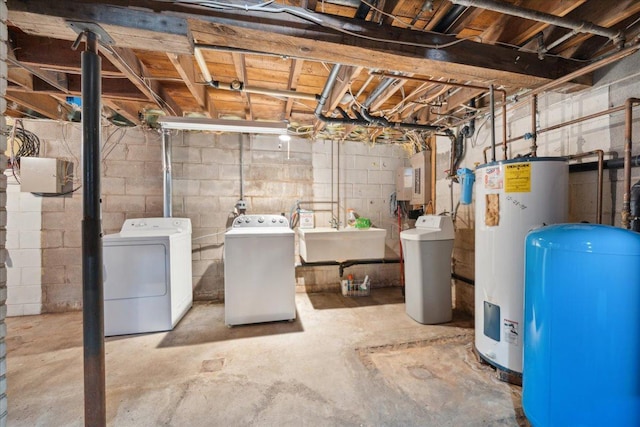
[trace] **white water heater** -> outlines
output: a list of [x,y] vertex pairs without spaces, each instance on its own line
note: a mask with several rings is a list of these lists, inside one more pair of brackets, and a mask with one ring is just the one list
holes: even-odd
[[500,378],[517,383],[522,371],[523,345],[522,341],[524,274],[524,244],[526,235],[530,230],[544,225],[566,222],[568,218],[568,161],[564,158],[519,158],[480,165],[476,170],[475,259],[475,347],[481,358],[497,368]]

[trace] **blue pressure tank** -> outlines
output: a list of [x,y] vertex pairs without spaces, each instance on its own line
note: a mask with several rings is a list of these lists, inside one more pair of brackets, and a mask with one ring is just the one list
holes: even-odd
[[525,244],[524,349],[523,380],[523,408],[528,419],[535,427],[554,426],[635,426],[640,426],[640,233],[604,225],[578,224],[562,224],[542,228],[529,232]]

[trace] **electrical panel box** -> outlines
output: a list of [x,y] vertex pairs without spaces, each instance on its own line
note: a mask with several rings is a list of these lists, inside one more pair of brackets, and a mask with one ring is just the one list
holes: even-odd
[[396,171],[396,201],[409,201],[411,200],[413,184],[413,168],[409,167],[399,167]]
[[431,195],[431,152],[427,150],[424,150],[413,155],[410,160],[410,163],[413,170],[413,183],[410,204],[415,205],[425,205],[430,201]]
[[20,157],[20,180],[22,192],[45,193],[59,193],[63,192],[65,184],[71,180],[73,164],[64,160],[53,158],[25,157]]

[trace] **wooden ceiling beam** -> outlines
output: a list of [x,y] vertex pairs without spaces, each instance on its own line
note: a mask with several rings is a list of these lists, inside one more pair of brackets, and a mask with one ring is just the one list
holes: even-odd
[[[537,34],[549,27],[549,23],[535,22],[520,18],[517,19],[511,19],[509,24],[510,42],[515,45],[520,45],[531,39]],[[545,11],[548,13],[562,17],[568,15],[574,10],[586,2],[586,0],[578,0],[566,2],[550,0],[528,0],[525,6],[532,9]]]
[[[304,63],[304,60],[296,59],[292,59],[288,81],[288,90],[296,90],[299,78],[301,74]],[[287,98],[285,106],[285,114],[284,116],[285,120],[290,120],[291,116],[294,100],[293,98]]]
[[[146,96],[139,91],[128,79],[120,79],[102,78],[102,96],[110,98],[119,98],[125,100],[149,102]],[[58,89],[39,79],[33,79],[33,91],[43,93],[54,95],[60,95],[61,93]],[[81,75],[68,75],[68,94],[74,96],[81,96]]]
[[[614,2],[589,2],[576,10],[576,15],[579,14],[580,19],[586,21],[605,27],[611,27],[640,12],[640,2],[636,0],[621,0]],[[571,57],[579,48],[581,44],[594,36],[590,34],[582,33],[573,37],[561,45],[559,49],[553,50],[557,53]]]
[[140,109],[136,103],[105,98],[103,100],[104,105],[110,108],[131,122],[135,124],[140,124],[140,118],[139,113]]
[[7,80],[19,86],[24,89],[29,90],[33,90],[33,75],[28,71],[21,67],[14,66],[8,68]]
[[[456,80],[481,82],[498,81],[505,85],[521,87],[535,87],[576,70],[581,65],[561,58],[549,57],[541,62],[536,55],[500,46],[485,45],[448,36],[425,33],[341,17],[317,14],[323,25],[315,25],[304,19],[288,14],[247,13],[243,11],[209,11],[201,15],[190,14],[172,15],[150,11],[149,4],[137,1],[126,2],[131,5],[146,4],[148,9],[122,7],[95,3],[51,2],[47,0],[8,0],[9,20],[28,33],[45,34],[64,39],[75,39],[75,33],[66,28],[65,19],[89,20],[102,26],[116,42],[117,46],[177,53],[191,53],[192,45],[187,28],[197,43],[283,55],[292,57],[369,67],[373,63],[380,67],[401,72],[447,76]],[[365,38],[340,32],[344,28]],[[432,48],[450,43],[456,43],[445,48]],[[312,13],[304,9],[297,8],[301,12]],[[165,8],[179,8],[174,5]]]
[[217,116],[216,110],[212,100],[209,97],[206,89],[206,84],[199,79],[200,74],[193,61],[192,56],[188,55],[180,55],[171,53],[167,53],[169,59],[180,75],[192,95],[198,104],[205,112],[209,117],[214,118]]
[[[246,65],[244,55],[239,53],[232,53],[233,61],[237,78],[244,85],[248,85],[246,69]],[[245,100],[245,118],[248,120],[253,120],[253,116],[251,102],[251,95],[243,91],[241,93],[242,98]]]
[[107,59],[127,77],[131,83],[151,101],[159,105],[161,109],[169,114],[176,116],[182,116],[183,111],[181,106],[166,92],[158,80],[146,80],[146,77],[150,75],[146,67],[137,57],[132,49],[113,46],[102,50]]
[[417,87],[408,95],[402,100],[398,103],[392,107],[393,114],[389,117],[391,121],[397,121],[398,118],[400,118],[402,113],[408,109],[410,109],[412,104],[428,91],[435,86],[433,83],[425,83],[427,82],[421,84]]
[[[71,42],[63,40],[54,39],[49,37],[43,37],[26,34],[18,31],[10,31],[9,35],[11,48],[16,61],[25,66],[37,67],[41,69],[63,71],[72,71],[79,72],[81,69],[81,49],[75,50],[71,49]],[[102,61],[101,74],[107,76],[121,76],[122,74],[111,62],[106,60],[102,54]]]
[[58,101],[49,95],[36,93],[28,93],[11,90],[6,90],[5,99],[15,102],[48,118],[55,120],[59,120],[62,116],[62,110]]

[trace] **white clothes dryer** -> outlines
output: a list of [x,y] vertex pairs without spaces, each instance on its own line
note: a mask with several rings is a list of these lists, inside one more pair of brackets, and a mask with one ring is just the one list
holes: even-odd
[[126,220],[119,233],[103,236],[104,288],[104,331],[107,336],[142,333],[171,330],[191,307],[193,299],[192,283],[191,230],[190,218],[142,218]]

